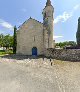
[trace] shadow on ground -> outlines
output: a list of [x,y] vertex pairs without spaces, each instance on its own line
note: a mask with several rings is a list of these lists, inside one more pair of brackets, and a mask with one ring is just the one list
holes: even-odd
[[68,59],[63,58],[57,59],[59,58],[55,59],[57,58],[47,57],[43,55],[41,56],[34,56],[22,55],[21,55],[12,54],[10,55],[1,56],[1,58],[14,59],[18,60],[31,59],[38,59],[42,58],[44,62],[44,58],[51,59],[49,58],[54,59],[63,61],[72,62],[80,62],[80,61],[73,59],[75,60],[70,60],[67,58]]
[[34,56],[22,55],[18,55],[13,54],[9,55],[1,56],[2,58],[13,59],[19,60],[28,59],[36,59],[43,58],[44,61],[44,58],[50,59],[50,57],[40,56]]

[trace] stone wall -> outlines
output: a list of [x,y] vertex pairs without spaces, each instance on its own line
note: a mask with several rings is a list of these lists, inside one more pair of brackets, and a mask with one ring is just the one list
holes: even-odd
[[43,24],[39,22],[34,19],[31,18],[25,22],[20,28],[17,32],[17,54],[30,55],[32,55],[32,48],[35,47],[37,48],[38,55],[42,55],[43,53]]
[[80,49],[48,49],[44,52],[47,54],[44,54],[48,57],[51,57],[55,59],[63,60],[70,61],[80,61]]

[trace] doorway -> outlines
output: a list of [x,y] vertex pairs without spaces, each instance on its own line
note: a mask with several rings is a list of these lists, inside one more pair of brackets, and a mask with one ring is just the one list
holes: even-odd
[[38,56],[37,55],[37,49],[38,48],[34,47],[32,49],[32,55]]

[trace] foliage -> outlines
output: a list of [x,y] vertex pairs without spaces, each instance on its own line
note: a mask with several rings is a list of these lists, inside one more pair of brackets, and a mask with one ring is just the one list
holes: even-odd
[[13,53],[16,54],[16,47],[17,43],[16,36],[16,31],[17,29],[15,25],[14,29],[14,33],[13,40]]
[[11,34],[6,35],[0,34],[0,47],[6,47],[6,50],[9,51],[9,48],[12,47],[13,49],[13,53],[16,54],[16,47],[17,43],[16,38],[16,31],[17,29],[15,25],[14,30],[14,35],[12,36],[9,35]]
[[8,48],[13,46],[13,36],[8,35],[10,34],[6,35],[0,34],[0,47],[6,47],[7,50]]
[[8,54],[13,54],[13,51],[11,50],[4,51],[6,50],[0,50],[0,56],[2,56]]
[[78,20],[78,27],[76,35],[77,43],[77,44],[80,48],[80,17]]
[[69,47],[72,46],[76,46],[76,42],[72,41],[66,41],[64,42],[56,43],[56,48],[58,45],[61,49],[62,48],[69,46]]

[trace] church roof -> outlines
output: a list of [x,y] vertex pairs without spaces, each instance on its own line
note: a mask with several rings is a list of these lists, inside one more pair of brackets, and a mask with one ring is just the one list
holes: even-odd
[[47,6],[51,6],[51,1],[49,0],[47,0],[46,5]]
[[30,18],[23,23],[23,24],[18,27],[19,28],[20,28],[26,23],[30,20],[34,20],[41,24],[44,24],[39,21],[30,17]]

